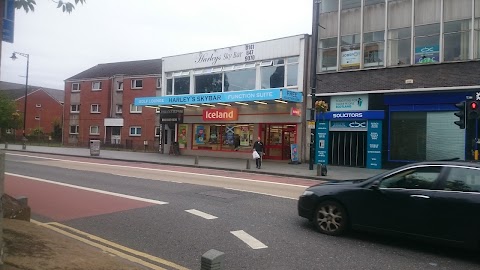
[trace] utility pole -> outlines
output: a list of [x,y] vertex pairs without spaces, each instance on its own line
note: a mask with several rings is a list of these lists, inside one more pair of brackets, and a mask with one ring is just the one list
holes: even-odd
[[317,62],[319,31],[319,15],[321,0],[314,0],[313,12],[312,29],[311,55],[311,66],[310,81],[312,109],[310,111],[311,119],[315,121],[315,128],[311,132],[310,154],[309,165],[309,170],[313,170],[315,159],[316,134],[317,123],[315,114],[316,114],[315,108],[317,79],[316,77],[317,69]]

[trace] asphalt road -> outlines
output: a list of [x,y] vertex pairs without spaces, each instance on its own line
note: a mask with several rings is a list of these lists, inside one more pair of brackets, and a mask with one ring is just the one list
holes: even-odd
[[190,168],[181,168],[139,163],[115,162],[66,157],[67,161],[59,160],[59,156],[7,154],[6,191],[29,196],[34,219],[44,222],[56,222],[102,238],[141,252],[149,254],[191,269],[199,269],[201,255],[212,248],[225,253],[225,269],[432,269],[480,269],[480,262],[478,253],[409,240],[363,233],[351,233],[344,237],[331,237],[317,233],[309,222],[297,216],[296,199],[306,186],[311,185],[314,181]]

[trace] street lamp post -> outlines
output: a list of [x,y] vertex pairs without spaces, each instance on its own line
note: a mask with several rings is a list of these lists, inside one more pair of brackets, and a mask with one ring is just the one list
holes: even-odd
[[24,112],[23,125],[22,140],[23,144],[22,145],[22,149],[25,150],[26,148],[26,125],[27,105],[27,101],[28,87],[29,67],[29,54],[18,52],[13,52],[12,56],[11,57],[12,61],[17,59],[17,54],[26,58],[27,59],[26,74],[25,92],[24,95]]
[[316,114],[315,107],[316,98],[317,74],[317,61],[319,30],[319,13],[321,1],[319,0],[314,0],[312,31],[311,59],[311,71],[310,76],[311,84],[310,86],[311,90],[311,94],[312,110],[310,111],[311,115],[311,119],[315,121],[315,128],[311,132],[311,136],[309,164],[309,170],[313,170],[315,161],[315,148],[317,143],[316,140],[316,128],[318,124],[315,115]]

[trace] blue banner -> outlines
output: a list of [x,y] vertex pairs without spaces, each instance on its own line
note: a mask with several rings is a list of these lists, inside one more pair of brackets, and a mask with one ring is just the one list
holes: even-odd
[[289,90],[287,89],[282,89],[282,100],[294,102],[300,103],[303,102],[303,96],[301,92]]
[[354,112],[356,111],[348,112],[333,112],[317,113],[316,117],[318,118],[316,119],[337,120],[347,120],[366,119],[364,120],[373,119],[384,119],[385,117],[385,112],[383,111],[375,111],[369,110],[371,111],[362,111]]
[[3,36],[3,41],[11,43],[15,42],[14,41],[14,24],[15,12],[15,8],[14,4],[15,0],[6,0],[5,3],[5,12],[3,18],[3,30],[2,28]]
[[317,121],[316,126],[316,135],[315,133],[317,143],[315,146],[315,163],[318,164],[328,164],[328,148],[329,132],[328,121]]
[[292,144],[290,145],[291,149],[291,161],[293,162],[297,162],[299,161],[298,152],[298,148],[297,144]]
[[381,169],[382,167],[382,121],[378,120],[369,120],[368,123],[367,151],[367,168],[376,169]]
[[[175,95],[152,97],[145,97],[135,98],[134,105],[139,106],[148,106],[171,105],[197,104],[208,103],[213,103],[240,102],[263,101],[282,99],[281,91],[287,89],[267,89],[265,90],[252,90],[244,91],[224,92],[203,94],[181,95]],[[287,90],[289,94],[287,96],[290,98],[299,100],[297,93],[301,95],[301,93]],[[293,95],[294,92],[297,95]],[[295,100],[290,101],[296,102]]]

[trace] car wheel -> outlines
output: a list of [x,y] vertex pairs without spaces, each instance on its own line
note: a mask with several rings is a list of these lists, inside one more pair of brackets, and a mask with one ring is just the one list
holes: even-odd
[[347,228],[347,215],[346,211],[343,206],[338,203],[334,201],[324,201],[319,204],[316,210],[314,218],[314,223],[317,229],[322,233],[330,235],[339,235],[343,233]]

